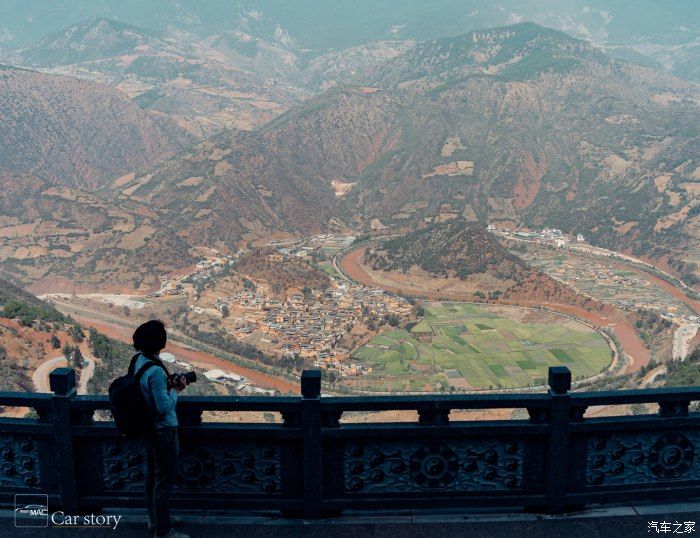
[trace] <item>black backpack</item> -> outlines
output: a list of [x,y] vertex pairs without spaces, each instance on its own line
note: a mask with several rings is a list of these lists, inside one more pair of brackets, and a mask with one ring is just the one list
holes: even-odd
[[112,382],[108,390],[111,410],[118,431],[128,439],[138,439],[153,431],[154,425],[154,419],[141,390],[140,382],[143,375],[150,367],[159,366],[163,368],[167,375],[167,371],[162,363],[156,359],[150,359],[138,371],[134,372],[136,361],[140,354],[136,354],[132,359],[127,374],[116,379]]

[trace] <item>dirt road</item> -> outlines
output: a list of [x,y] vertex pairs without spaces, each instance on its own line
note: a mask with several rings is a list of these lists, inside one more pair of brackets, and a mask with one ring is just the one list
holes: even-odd
[[673,353],[673,359],[685,358],[691,350],[689,348],[690,342],[693,340],[700,329],[700,324],[693,323],[681,326],[676,331],[674,336]]
[[[49,381],[49,375],[55,368],[64,367],[68,364],[64,356],[49,359],[39,365],[32,375],[33,384],[36,392],[42,392],[46,393],[51,392]],[[94,359],[85,357],[86,366],[82,369],[77,390],[77,394],[82,395],[86,394],[88,383],[94,372],[95,364]]]
[[66,360],[64,356],[54,358],[50,359],[40,364],[32,375],[33,384],[36,392],[51,392],[49,385],[49,374],[56,368],[66,366]]

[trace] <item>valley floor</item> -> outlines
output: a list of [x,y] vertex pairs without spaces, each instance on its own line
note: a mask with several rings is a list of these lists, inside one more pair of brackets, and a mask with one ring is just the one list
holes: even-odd
[[[517,301],[521,306],[545,307],[555,311],[577,317],[599,327],[608,327],[615,333],[630,361],[626,371],[629,373],[638,371],[649,362],[649,353],[644,343],[630,324],[623,320],[605,317],[599,313],[589,311],[574,306],[556,303]],[[364,248],[358,248],[347,253],[342,259],[340,265],[342,270],[348,277],[365,285],[373,287],[382,287],[392,292],[408,294],[435,300],[442,299],[461,301],[470,301],[474,299],[473,292],[465,292],[446,290],[437,291],[407,286],[401,287],[388,285],[375,277],[374,272],[362,263]]]

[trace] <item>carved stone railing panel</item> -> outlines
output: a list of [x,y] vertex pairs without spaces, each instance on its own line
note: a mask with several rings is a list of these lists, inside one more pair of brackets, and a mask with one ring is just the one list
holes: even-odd
[[344,451],[344,484],[347,492],[360,493],[442,491],[517,490],[522,487],[524,463],[524,441],[519,438],[438,440],[437,441],[412,440],[408,441],[371,441],[347,442]]
[[175,489],[214,492],[259,494],[278,494],[281,487],[281,452],[279,447],[267,442],[243,442],[211,443],[182,449],[180,456],[180,468]]
[[22,434],[5,433],[0,435],[0,487],[9,487],[17,489],[22,489],[26,488],[37,489],[41,483],[37,440],[31,436]]
[[145,487],[146,465],[146,451],[142,442],[118,440],[110,440],[102,442],[102,478],[105,490],[125,492],[132,491],[143,492]]
[[[247,441],[235,442],[221,442],[209,441],[200,445],[192,446],[185,445],[180,448],[179,469],[175,486],[175,491],[184,491],[265,494],[277,494],[281,489],[281,453],[279,448],[272,443]],[[102,444],[103,464],[103,479],[105,490],[127,492],[132,491],[143,492],[146,475],[146,454],[143,442],[107,441]]]
[[[172,503],[193,508],[277,509],[307,518],[324,517],[346,509],[422,508],[439,503],[452,506],[514,506],[556,514],[592,503],[619,502],[620,498],[671,501],[700,495],[700,415],[688,404],[700,401],[700,387],[581,393],[570,393],[570,372],[564,367],[551,367],[546,394],[487,394],[369,397],[321,397],[321,371],[304,372],[300,397],[183,397],[178,400],[178,414],[182,417],[180,462]],[[61,367],[50,374],[52,394],[0,393],[0,406],[40,409],[39,419],[0,417],[0,504],[11,507],[17,491],[34,491],[48,494],[51,504],[70,514],[103,506],[133,506],[143,503],[146,462],[144,443],[123,440],[110,420],[97,420],[110,405],[107,396],[76,396],[74,371]],[[282,414],[284,423],[201,423],[203,411],[272,412]],[[452,421],[454,409],[520,409],[529,412],[529,420]],[[343,423],[343,412],[397,411],[417,412],[418,420],[412,423]],[[658,415],[587,417],[584,410],[600,406],[628,406],[634,404],[658,404]]]
[[586,480],[588,486],[611,485],[646,484],[663,483],[667,486],[670,481],[681,481],[700,480],[700,429],[681,432],[657,432],[594,434],[587,439]]

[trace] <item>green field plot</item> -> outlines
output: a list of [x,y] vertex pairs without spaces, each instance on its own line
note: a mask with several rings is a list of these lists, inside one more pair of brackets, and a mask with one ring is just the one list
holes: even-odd
[[476,389],[526,386],[544,383],[549,366],[565,365],[571,370],[573,378],[588,377],[603,371],[611,362],[611,350],[601,335],[586,325],[551,313],[514,307],[433,302],[425,304],[425,317],[409,331],[402,329],[387,331],[378,335],[369,343],[353,353],[353,359],[373,367],[372,376],[379,381],[383,376],[392,378],[394,387],[418,387],[434,384],[436,376],[449,384]]
[[339,277],[339,276],[333,265],[331,261],[321,261],[316,264],[318,268],[332,277]]

